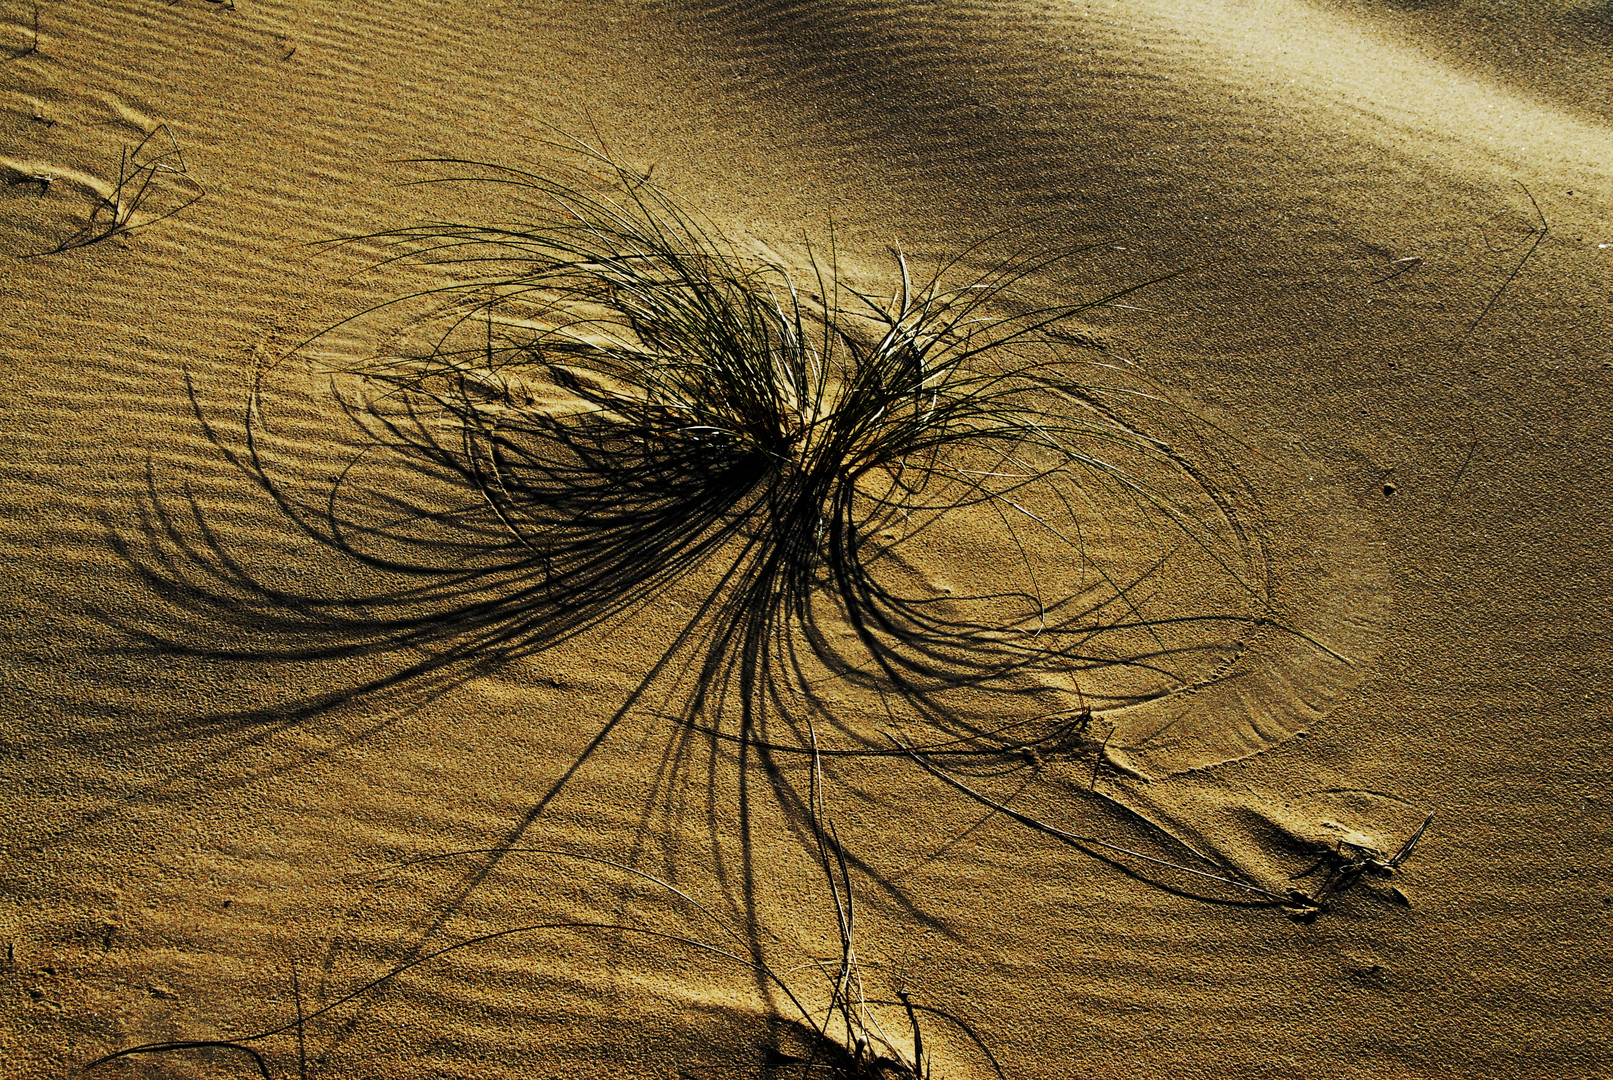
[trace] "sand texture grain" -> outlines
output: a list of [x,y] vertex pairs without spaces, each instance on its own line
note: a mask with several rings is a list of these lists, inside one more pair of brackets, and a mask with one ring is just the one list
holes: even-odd
[[[51,1079],[138,1044],[248,1038],[273,1077],[802,1076],[844,955],[836,916],[850,903],[865,1022],[911,1056],[910,1000],[934,1077],[1594,1077],[1609,1069],[1609,551],[1613,352],[1613,14],[1605,3],[1378,0],[662,3],[49,0],[0,9],[0,552],[0,1075]],[[666,190],[741,262],[789,274],[810,312],[826,303],[816,267],[874,298],[898,292],[901,264],[960,286],[1027,254],[1056,254],[981,308],[991,318],[1116,298],[1064,317],[1022,355],[1068,358],[1102,401],[1041,389],[1023,399],[1051,423],[1082,417],[1150,437],[1092,449],[1084,487],[1012,481],[1054,451],[965,444],[937,486],[840,548],[829,513],[773,542],[745,529],[702,547],[730,518],[718,483],[635,490],[637,516],[604,519],[620,487],[567,488],[561,514],[522,534],[523,488],[474,486],[488,432],[564,430],[609,380],[489,366],[495,326],[510,340],[553,317],[503,300],[477,323],[467,269],[402,258],[376,234],[427,222],[534,221],[542,193],[501,183],[413,183],[486,171],[436,158],[505,165],[619,197]],[[788,567],[847,551],[866,594],[819,589],[774,611],[742,587],[775,552]],[[455,362],[456,409],[375,377],[380,359],[428,355],[451,326],[487,334]],[[109,1061],[105,1077],[256,1076],[252,1056],[219,1045]],[[525,434],[530,476],[587,458]]]

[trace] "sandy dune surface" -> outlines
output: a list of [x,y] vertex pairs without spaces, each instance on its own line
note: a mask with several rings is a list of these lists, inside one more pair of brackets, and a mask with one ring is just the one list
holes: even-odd
[[[1606,3],[1380,0],[664,3],[47,0],[0,9],[0,496],[6,583],[0,629],[0,1075],[45,1079],[142,1043],[247,1040],[273,1076],[801,1076],[843,955],[836,920],[849,899],[866,1021],[911,1057],[910,1000],[934,1077],[1592,1077],[1608,1069],[1609,873],[1609,387],[1613,375],[1613,11]],[[740,252],[813,282],[813,258],[870,295],[898,287],[897,259],[959,285],[1024,252],[1060,254],[995,300],[994,315],[1120,297],[1059,321],[1055,343],[1136,404],[1138,424],[1172,446],[1158,476],[1204,531],[1176,533],[1117,496],[1083,495],[1081,552],[1129,584],[1097,611],[1093,662],[1046,665],[953,692],[928,716],[866,664],[771,682],[766,727],[738,719],[744,690],[702,688],[701,642],[676,644],[720,586],[710,565],[620,588],[579,615],[529,560],[530,594],[458,575],[505,550],[485,505],[377,430],[356,368],[430,338],[449,301],[367,308],[453,279],[363,236],[424,221],[507,222],[532,213],[508,185],[412,183],[476,171],[446,158],[576,176],[575,138],[679,200]],[[886,580],[954,624],[995,620],[1034,641],[1025,574],[1056,599],[1107,586],[1055,541],[978,508],[907,526]],[[255,1076],[250,1055],[217,1046],[116,1059],[95,1076]],[[956,759],[899,750],[1010,723],[1045,739]],[[414,569],[367,567],[319,537],[348,512],[377,551]],[[831,612],[795,628],[852,655],[859,627]],[[390,618],[430,622],[431,639],[386,631]],[[338,626],[308,615],[351,599]]]

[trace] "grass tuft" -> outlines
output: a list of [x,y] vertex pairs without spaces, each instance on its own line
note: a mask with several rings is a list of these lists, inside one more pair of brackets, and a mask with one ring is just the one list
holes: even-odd
[[[951,703],[959,691],[1020,694],[1037,674],[1073,681],[1098,670],[1123,673],[1104,705],[1128,704],[1187,685],[1202,650],[1191,634],[1269,620],[1258,556],[1229,496],[1136,417],[1172,414],[1179,431],[1196,426],[1070,328],[1069,319],[1148,283],[1070,305],[1016,310],[1015,287],[1056,260],[1020,259],[968,277],[957,259],[920,278],[898,248],[889,296],[858,290],[839,277],[834,253],[801,276],[774,262],[750,258],[641,175],[584,148],[586,171],[567,181],[477,162],[436,162],[463,173],[436,182],[499,184],[528,204],[526,219],[502,226],[439,221],[360,238],[394,245],[388,259],[424,262],[453,281],[405,298],[437,305],[426,345],[371,359],[353,370],[370,389],[348,409],[373,439],[470,489],[482,562],[470,572],[461,558],[434,588],[414,586],[409,617],[371,623],[376,642],[429,647],[437,660],[517,656],[609,619],[704,574],[695,613],[673,647],[691,690],[681,719],[719,726],[736,705],[742,739],[760,742],[784,695],[837,680],[864,686],[955,734],[979,734]],[[1226,607],[1159,616],[1160,564],[1183,552],[1223,581]],[[983,540],[974,587],[948,592],[907,554],[924,546],[956,547],[960,527]],[[378,553],[399,535],[333,526],[329,540],[381,568],[422,578],[423,566]],[[1158,556],[1111,566],[1105,531]],[[806,745],[804,726],[789,721],[779,744]],[[867,727],[853,737],[870,751],[883,745]],[[417,605],[438,602],[440,613],[422,619]]]

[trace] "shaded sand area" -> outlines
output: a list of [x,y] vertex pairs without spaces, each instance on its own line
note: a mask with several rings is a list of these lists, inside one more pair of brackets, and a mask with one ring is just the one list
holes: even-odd
[[[45,2],[0,10],[0,285],[5,607],[0,623],[0,1074],[56,1078],[131,1045],[249,1037],[275,1076],[799,1076],[843,957],[837,911],[854,910],[860,994],[894,1048],[911,1056],[910,1000],[934,1076],[1275,1077],[1593,1076],[1608,1059],[1609,917],[1609,384],[1613,379],[1613,15],[1605,3],[1139,2],[864,4]],[[740,252],[809,279],[813,253],[870,295],[893,294],[897,243],[916,272],[962,284],[1021,251],[1071,253],[1027,275],[991,314],[1124,297],[1058,321],[1050,344],[1131,404],[1135,425],[1171,445],[1139,466],[1195,523],[1182,533],[1112,492],[1024,506],[1082,523],[1077,548],[977,509],[892,524],[878,580],[948,626],[985,624],[984,656],[1036,636],[1035,604],[1095,595],[1090,652],[1047,650],[1010,678],[917,695],[895,692],[840,607],[778,629],[850,659],[763,681],[766,722],[747,723],[746,660],[698,707],[708,638],[673,647],[722,587],[709,564],[664,579],[611,578],[602,607],[575,614],[534,560],[529,595],[454,575],[500,552],[490,504],[409,458],[364,407],[356,367],[429,340],[452,298],[347,317],[455,273],[331,239],[435,219],[493,223],[531,212],[508,186],[402,184],[449,174],[416,158],[462,158],[574,176],[561,136],[578,135],[700,214]],[[216,1048],[118,1059],[97,1076],[254,1076],[247,1054]],[[413,567],[364,566],[319,540],[334,519]],[[558,384],[478,398],[478,410],[560,405]],[[318,623],[318,602],[359,597],[342,624]],[[948,741],[971,754],[914,756],[894,744]],[[941,677],[975,654],[931,641]],[[408,443],[460,427],[428,411]],[[383,616],[434,627],[435,638],[386,631]]]

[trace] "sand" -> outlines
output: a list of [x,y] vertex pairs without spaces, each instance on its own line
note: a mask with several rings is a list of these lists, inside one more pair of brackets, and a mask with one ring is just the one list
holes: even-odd
[[[130,1045],[253,1036],[273,1076],[791,1076],[767,1057],[801,1052],[800,1015],[753,967],[651,932],[763,957],[812,1011],[828,1000],[822,964],[839,960],[831,887],[792,794],[808,790],[806,758],[781,755],[773,772],[672,720],[690,679],[680,667],[621,713],[702,591],[699,574],[649,597],[627,618],[482,670],[350,692],[409,663],[395,650],[296,660],[248,582],[309,596],[355,596],[379,579],[301,534],[241,464],[246,394],[260,377],[268,467],[289,489],[316,500],[362,447],[329,376],[419,329],[385,311],[316,338],[358,310],[441,280],[419,265],[375,266],[377,245],[319,243],[436,218],[487,221],[511,212],[505,192],[406,182],[444,175],[424,157],[558,169],[555,137],[581,137],[695,207],[738,246],[798,270],[832,241],[848,281],[889,291],[894,243],[918,266],[962,255],[965,273],[1025,248],[1080,252],[1024,281],[1020,304],[1072,304],[1166,277],[1078,320],[1099,353],[1218,430],[1206,443],[1233,473],[1273,607],[1350,663],[1282,638],[1228,656],[1227,676],[1143,710],[1101,708],[1085,742],[958,775],[985,796],[1064,831],[1171,858],[1172,835],[1268,893],[1320,888],[1326,851],[1388,859],[1434,817],[1390,879],[1364,875],[1317,915],[1120,857],[1130,873],[990,809],[907,757],[845,758],[826,763],[825,807],[846,850],[864,995],[955,1016],[1013,1077],[1591,1077],[1608,1068],[1609,816],[1602,763],[1607,749],[1610,305],[1613,294],[1613,25],[1605,3],[1315,2],[808,4],[124,2],[43,2],[3,13],[0,259],[5,602],[0,703],[0,1074],[57,1078]],[[101,1076],[253,1076],[250,1057],[219,1049],[121,1059]],[[120,165],[148,185],[131,231],[60,251],[118,183]],[[923,1012],[934,1076],[995,1075],[962,1026]],[[367,456],[365,489],[425,501],[442,494],[393,457]],[[891,729],[876,687],[828,689],[863,736]],[[1096,683],[1050,679],[1011,710],[1076,710]],[[295,1022],[415,958],[490,933],[504,935],[430,960],[296,1028]],[[990,531],[964,522],[929,570],[967,565]],[[873,1007],[895,1043],[912,1047],[899,1007]]]

